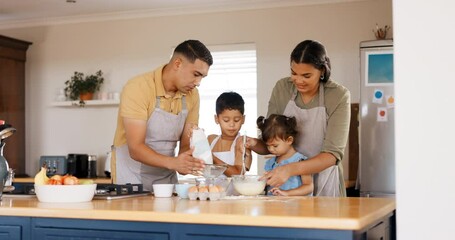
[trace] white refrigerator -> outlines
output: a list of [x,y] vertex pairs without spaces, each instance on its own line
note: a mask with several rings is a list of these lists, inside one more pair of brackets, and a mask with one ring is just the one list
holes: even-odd
[[394,109],[395,98],[394,93],[393,54],[393,40],[378,40],[376,41],[365,41],[360,43],[360,62],[361,70],[359,124],[359,171],[357,185],[361,196],[366,197],[393,197],[395,194],[395,151],[394,122],[395,118]]

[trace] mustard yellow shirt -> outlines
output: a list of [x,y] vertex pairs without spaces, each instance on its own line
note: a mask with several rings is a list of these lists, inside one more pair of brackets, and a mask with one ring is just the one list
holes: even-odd
[[188,112],[188,116],[185,123],[198,124],[199,116],[199,109],[200,103],[198,90],[195,87],[193,90],[186,94],[178,92],[172,98],[170,95],[166,94],[162,80],[162,71],[165,65],[163,65],[151,72],[146,73],[133,78],[128,81],[122,90],[117,121],[117,126],[114,138],[114,146],[117,147],[126,144],[126,137],[123,122],[123,118],[127,118],[143,120],[147,121],[155,109],[157,95],[160,97],[160,109],[178,115],[182,110],[182,96],[186,95],[186,101]]

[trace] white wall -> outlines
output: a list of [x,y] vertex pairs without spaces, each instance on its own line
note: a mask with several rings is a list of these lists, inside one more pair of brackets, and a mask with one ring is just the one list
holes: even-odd
[[425,1],[394,1],[393,12],[395,31],[395,92],[397,97],[396,106],[396,159],[397,181],[397,221],[398,239],[426,240],[431,239],[454,239],[455,193],[455,159],[453,151],[454,146],[455,126],[454,95],[455,84],[453,73],[455,66],[455,37],[453,30],[455,19],[453,12],[455,8],[455,2],[443,0]]
[[352,94],[352,102],[359,102],[359,41],[372,40],[374,36],[372,30],[378,22],[381,26],[392,24],[391,0],[372,0],[368,1],[270,9],[191,15],[74,24],[6,30],[0,30],[0,34],[33,42],[28,52],[26,88],[26,99],[27,135],[26,139],[27,173],[33,176],[38,168],[38,160],[41,155],[65,155],[71,152],[96,154],[103,158],[111,145],[116,124],[117,107],[77,108],[63,108],[51,106],[57,90],[64,87],[64,82],[76,71],[92,73],[99,69],[103,70],[106,76],[105,91],[120,91],[124,83],[133,76],[153,69],[160,64],[167,62],[172,47],[184,40],[192,38],[200,40],[208,45],[253,42],[257,44],[258,74],[258,114],[266,114],[268,101],[272,88],[277,80],[289,74],[289,55],[296,44],[305,39],[315,39],[324,43],[332,60],[333,78],[349,88]]

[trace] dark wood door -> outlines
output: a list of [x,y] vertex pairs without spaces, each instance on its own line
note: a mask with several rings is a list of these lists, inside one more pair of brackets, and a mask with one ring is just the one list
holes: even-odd
[[25,71],[26,51],[31,43],[24,41],[11,38],[0,35],[0,120],[4,120],[13,126],[17,131],[11,136],[3,141],[7,144],[4,148],[4,156],[7,160],[11,168],[15,169],[16,174],[20,176],[25,174],[25,126]]

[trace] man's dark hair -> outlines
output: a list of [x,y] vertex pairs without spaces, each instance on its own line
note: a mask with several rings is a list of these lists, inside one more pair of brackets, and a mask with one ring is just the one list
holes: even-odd
[[191,63],[193,63],[198,59],[205,62],[206,63],[210,66],[213,64],[213,60],[212,56],[210,52],[204,44],[197,40],[187,40],[181,43],[175,48],[174,53],[179,53],[186,57]]
[[216,113],[217,115],[221,114],[224,110],[238,110],[243,116],[244,112],[244,101],[242,97],[238,93],[234,92],[224,92],[217,98],[216,103]]

